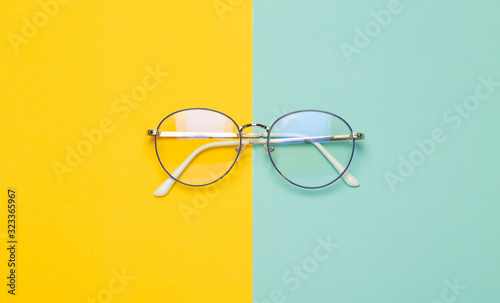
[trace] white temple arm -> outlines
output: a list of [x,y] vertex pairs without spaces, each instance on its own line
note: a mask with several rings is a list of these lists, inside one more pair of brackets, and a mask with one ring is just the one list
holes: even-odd
[[[355,187],[360,186],[360,182],[351,174],[346,170],[344,166],[333,157],[319,142],[339,141],[356,139],[354,140],[363,140],[365,136],[361,133],[354,133],[351,135],[319,136],[309,137],[305,135],[301,134],[291,133],[275,133],[274,136],[279,137],[284,137],[286,138],[274,139],[270,139],[270,143],[302,143],[306,142],[314,144],[319,151],[323,154],[336,170],[339,174],[344,172],[341,177],[347,185]],[[257,139],[250,142],[256,144],[257,142],[264,141],[263,144],[267,144],[267,140],[261,140]]]
[[[196,156],[205,150],[210,148],[228,146],[239,146],[239,140],[235,140],[233,141],[224,141],[208,143],[198,148],[189,155],[186,159],[172,174],[173,177],[177,179]],[[302,138],[292,138],[286,143],[292,143],[307,142],[313,143],[318,150],[325,156],[339,174],[345,170],[345,167],[338,162],[321,144],[313,140]],[[155,191],[154,196],[158,197],[166,195],[176,181],[171,176]],[[342,174],[342,178],[348,186],[360,186],[359,181],[351,174],[347,170]],[[268,140],[242,140],[242,145],[255,144],[266,144]],[[271,139],[269,143],[283,143],[283,140],[288,140],[290,139]]]
[[312,142],[323,154],[337,171],[339,174],[344,171],[344,169],[345,171],[341,176],[347,185],[355,187],[360,186],[360,182],[351,174],[346,170],[345,167],[336,160],[322,145],[316,142]]
[[[224,141],[218,142],[208,143],[198,148],[189,155],[186,159],[172,174],[174,178],[178,179],[179,177],[188,166],[195,157],[202,152],[207,149],[215,147],[232,146],[239,146],[239,140],[235,140],[233,141]],[[154,196],[160,197],[161,196],[165,196],[176,181],[171,177],[170,177],[154,192]],[[242,140],[242,144],[249,145],[249,140]]]

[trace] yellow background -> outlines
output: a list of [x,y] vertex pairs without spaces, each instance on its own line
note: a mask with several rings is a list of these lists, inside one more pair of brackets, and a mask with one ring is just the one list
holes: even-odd
[[[249,150],[224,182],[205,188],[192,188],[176,184],[165,198],[155,198],[152,193],[167,178],[155,156],[153,139],[146,136],[146,129],[155,127],[164,116],[176,110],[191,107],[207,107],[220,110],[232,117],[240,124],[251,122],[252,14],[251,1],[222,1],[231,8],[219,15],[211,1],[70,1],[66,4],[58,4],[60,10],[16,49],[10,41],[12,33],[22,36],[23,18],[33,21],[43,10],[38,1],[0,1],[0,126],[1,192],[4,192],[0,209],[1,265],[0,301],[15,302],[91,302],[92,298],[99,302],[250,302],[252,287],[251,154]],[[7,205],[7,188],[16,188],[18,208],[18,283],[16,296],[7,295],[6,213]],[[66,165],[67,147],[74,149],[87,140],[82,131],[97,129],[104,118],[114,126],[81,162],[58,180],[53,168],[55,162]],[[158,67],[170,74],[124,117],[112,109],[113,102],[140,86],[148,68]],[[123,270],[132,277],[121,287],[114,275]],[[182,215],[181,208],[194,213],[187,219]]]

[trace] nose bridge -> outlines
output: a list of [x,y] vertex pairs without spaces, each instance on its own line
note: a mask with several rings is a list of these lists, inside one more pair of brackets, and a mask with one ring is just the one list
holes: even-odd
[[[247,124],[240,127],[239,128],[240,133],[242,133],[242,137],[259,138],[263,137],[267,137],[269,134],[270,128],[267,126],[262,124],[256,123],[250,123],[252,124]],[[267,134],[253,133],[245,133],[246,137],[242,132],[243,130],[249,127],[259,127],[265,130]],[[250,140],[250,144],[264,144],[264,148],[269,155],[269,152],[267,142],[261,142],[266,140]],[[270,150],[273,151],[274,149]]]
[[269,132],[269,127],[265,125],[257,123],[250,123],[252,124],[247,124],[239,127],[240,132],[242,132],[245,128],[252,127],[258,127],[262,128],[266,130],[266,132]]

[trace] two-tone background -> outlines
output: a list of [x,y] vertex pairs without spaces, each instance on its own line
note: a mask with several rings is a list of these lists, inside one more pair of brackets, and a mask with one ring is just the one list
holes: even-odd
[[[289,1],[211,0],[102,2],[98,1],[43,0],[37,1],[0,1],[0,187],[0,278],[1,302],[259,302],[496,302],[500,300],[500,232],[499,153],[500,67],[499,4],[492,0],[478,2],[389,0],[365,1]],[[247,152],[229,176],[211,186],[195,189],[177,184],[165,198],[154,198],[152,194],[166,176],[155,157],[153,140],[145,134],[167,114],[187,107],[206,107],[223,111],[240,124],[255,122],[269,125],[284,113],[301,109],[321,109],[341,115],[357,131],[366,133],[366,141],[358,143],[350,171],[362,182],[360,188],[350,188],[341,182],[320,190],[305,190],[294,187],[278,176],[260,145]],[[8,189],[16,191],[16,296],[8,294],[8,196]]]

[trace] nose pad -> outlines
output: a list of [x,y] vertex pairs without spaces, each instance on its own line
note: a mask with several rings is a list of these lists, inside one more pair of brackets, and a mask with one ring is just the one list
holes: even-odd
[[266,144],[268,143],[264,144],[264,147],[266,152],[270,157],[269,151],[272,152],[275,150],[274,147],[269,147],[269,150],[268,148],[268,144]]
[[[238,157],[236,160],[237,162],[243,154],[246,148],[246,147],[247,146],[242,144],[240,148],[236,148],[235,151],[238,152],[240,150]],[[240,149],[241,147],[241,151]]]

